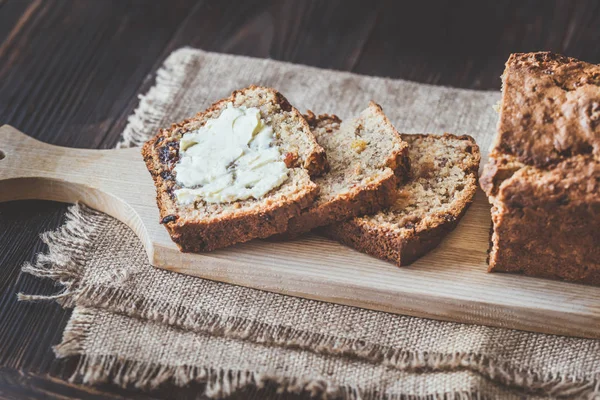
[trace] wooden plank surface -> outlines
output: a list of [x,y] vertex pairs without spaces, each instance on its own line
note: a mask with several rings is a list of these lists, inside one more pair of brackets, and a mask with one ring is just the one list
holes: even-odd
[[[151,2],[136,0],[38,0],[1,0],[0,5],[0,124],[8,123],[46,142],[74,147],[109,148],[115,144],[128,116],[137,104],[137,93],[143,93],[152,83],[152,74],[172,50],[183,45],[191,45],[209,50],[266,57],[324,67],[454,86],[485,89],[499,88],[504,59],[513,51],[552,50],[596,63],[600,62],[600,3],[593,1],[430,1],[408,2],[380,1],[250,1],[241,5],[230,2],[182,0],[158,0]],[[19,275],[21,263],[32,260],[43,247],[38,237],[39,233],[59,227],[67,206],[53,202],[20,201],[0,204],[0,375],[0,398],[81,398],[86,393],[67,385],[55,377],[67,377],[72,367],[67,361],[55,361],[50,346],[57,343],[69,313],[55,304],[22,304],[16,302],[15,292],[53,293],[53,283]],[[98,398],[125,396],[171,398],[172,390],[149,394],[104,387],[95,392]],[[242,393],[238,398],[266,398],[275,396],[268,391]],[[193,398],[198,388],[177,391],[177,396]]]

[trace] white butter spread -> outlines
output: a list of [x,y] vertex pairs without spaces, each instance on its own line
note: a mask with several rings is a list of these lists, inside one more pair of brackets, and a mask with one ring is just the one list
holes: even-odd
[[183,187],[174,191],[178,202],[182,204],[190,204],[198,200],[203,200],[209,203],[231,202],[250,198],[259,199],[272,190],[282,185],[288,176],[288,169],[285,164],[279,147],[275,145],[273,129],[264,123],[257,108],[234,107],[230,102],[217,118],[209,119],[200,129],[183,134],[180,143],[180,158],[174,169],[177,182]]

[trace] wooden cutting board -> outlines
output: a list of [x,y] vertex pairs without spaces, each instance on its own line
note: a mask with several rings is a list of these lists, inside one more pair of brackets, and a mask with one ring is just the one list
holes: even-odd
[[475,201],[455,231],[446,238],[440,246],[408,267],[400,268],[315,235],[292,241],[279,243],[258,240],[205,254],[180,253],[160,223],[153,182],[142,159],[139,148],[108,150],[91,150],[64,148],[45,144],[29,137],[10,126],[5,125],[0,128],[0,201],[27,199],[42,199],[66,202],[81,202],[121,220],[134,230],[145,246],[150,262],[157,267],[214,280],[290,295],[413,316],[581,337],[600,338],[600,288],[596,287],[506,274],[487,274],[486,261],[490,223],[489,206],[483,192],[478,192]]

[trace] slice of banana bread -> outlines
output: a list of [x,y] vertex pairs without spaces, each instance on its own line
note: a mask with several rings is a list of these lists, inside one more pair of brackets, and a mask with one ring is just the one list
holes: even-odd
[[477,179],[480,157],[479,148],[471,136],[458,136],[447,134],[442,136],[432,135],[402,135],[403,140],[408,142],[411,165],[410,180],[397,188],[398,198],[392,207],[370,216],[357,217],[343,222],[330,225],[322,229],[325,235],[360,251],[385,260],[394,261],[398,266],[408,264],[439,244],[443,237],[454,228],[472,201],[477,188]]
[[493,228],[489,261],[489,272],[521,272],[525,274],[600,285],[600,66],[551,53],[511,54],[503,76],[503,91],[497,137],[480,181],[492,205]]
[[298,216],[289,221],[288,231],[282,237],[293,237],[319,226],[326,225],[360,215],[371,214],[392,204],[395,199],[397,181],[404,178],[408,168],[407,145],[382,111],[381,107],[374,102],[370,102],[369,106],[355,118],[342,122],[334,115],[321,115],[317,118],[310,110],[306,118],[319,144],[325,149],[330,167],[328,172],[314,179],[320,190],[315,202]]
[[287,230],[289,219],[296,216],[313,202],[319,191],[318,186],[311,181],[310,176],[323,173],[327,168],[325,152],[317,143],[304,117],[279,93],[272,89],[253,86],[235,92],[228,98],[218,101],[205,111],[192,118],[162,130],[143,146],[142,154],[157,187],[157,199],[161,220],[173,240],[182,251],[193,252],[208,251],[257,238],[264,238]]

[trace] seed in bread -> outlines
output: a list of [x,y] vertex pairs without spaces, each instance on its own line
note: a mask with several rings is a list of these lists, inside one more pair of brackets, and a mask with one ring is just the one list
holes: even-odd
[[479,149],[471,136],[458,136],[447,134],[442,136],[430,135],[406,135],[401,136],[408,145],[408,152],[411,163],[410,179],[397,187],[398,198],[392,206],[373,215],[357,217],[343,222],[330,225],[322,229],[325,235],[360,251],[382,259],[391,261],[399,265],[407,265],[439,244],[445,235],[454,228],[472,201],[477,188],[477,175],[480,158]]
[[[272,89],[252,86],[233,93],[230,97],[217,102],[205,111],[190,119],[162,130],[143,146],[142,154],[157,187],[157,199],[161,221],[181,250],[193,252],[208,251],[257,238],[262,238],[286,231],[289,219],[296,216],[313,202],[319,190],[309,177],[323,173],[328,168],[324,150],[318,145],[303,116],[279,93]],[[286,166],[286,179],[262,196],[259,190],[252,193],[260,198],[241,196],[239,200],[220,202],[217,196],[213,199],[194,198],[191,202],[187,196],[184,201],[178,201],[177,191],[184,189],[199,189],[198,187],[186,188],[177,178],[178,165],[180,165],[181,141],[185,134],[197,132],[210,121],[215,121],[228,107],[256,109],[263,124],[272,129],[274,142],[281,154],[281,160]]]

